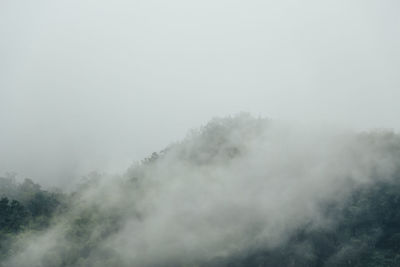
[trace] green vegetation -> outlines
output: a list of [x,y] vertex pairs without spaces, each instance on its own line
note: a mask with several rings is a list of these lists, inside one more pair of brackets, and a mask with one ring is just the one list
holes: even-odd
[[[354,192],[343,207],[326,207],[327,216],[333,216],[336,221],[330,228],[312,228],[305,226],[297,231],[283,246],[269,250],[250,251],[234,258],[218,259],[213,266],[276,266],[317,267],[323,266],[368,267],[386,266],[391,267],[400,266],[400,178],[394,183],[380,183],[373,187],[363,188]],[[208,263],[203,266],[210,266]]]
[[[335,266],[355,266],[359,267],[392,266],[400,266],[400,178],[394,182],[380,183],[372,187],[361,188],[353,193],[344,206],[326,205],[326,216],[335,220],[334,226],[319,228],[305,226],[297,231],[285,244],[277,248],[250,250],[231,257],[214,259],[209,262],[197,264],[207,266]],[[60,215],[61,203],[65,203],[66,196],[62,194],[43,191],[29,181],[19,185],[15,184],[10,179],[2,178],[2,184],[14,184],[16,196],[22,196],[28,193],[30,197],[23,197],[23,202],[14,199],[10,201],[5,195],[0,201],[0,257],[4,260],[9,254],[13,238],[23,231],[39,231],[48,227],[56,214]],[[73,219],[69,229],[65,233],[67,238],[76,246],[68,245],[60,249],[65,249],[64,259],[58,259],[62,266],[84,266],[85,260],[92,250],[98,248],[103,239],[119,229],[119,215],[117,211],[111,216],[107,216],[97,207],[92,206],[83,211]],[[26,186],[27,182],[32,186],[28,188],[36,188],[34,192],[29,192]],[[95,230],[102,229],[101,233]],[[63,212],[68,212],[64,207]],[[74,194],[68,197],[74,198]],[[113,258],[114,264],[117,259]],[[109,254],[113,252],[104,251]]]
[[53,217],[64,208],[62,204],[66,197],[61,193],[49,192],[41,189],[40,185],[36,184],[29,179],[25,179],[23,183],[18,184],[15,180],[14,176],[7,177],[0,177],[0,252],[0,259],[4,259],[12,253],[12,245],[18,234],[31,231],[39,231],[44,230],[49,227]]
[[[260,134],[267,121],[240,117],[235,119],[215,120],[199,131],[195,132],[181,143],[173,145],[159,153],[154,153],[140,163],[131,167],[125,175],[104,181],[100,175],[94,173],[72,193],[63,193],[57,190],[43,190],[41,186],[28,179],[19,184],[12,174],[0,179],[0,267],[35,266],[51,267],[66,266],[242,266],[250,267],[257,266],[328,267],[332,266],[377,267],[391,267],[400,266],[400,143],[400,136],[393,133],[375,133],[358,135],[347,159],[354,159],[354,164],[361,167],[350,170],[372,168],[367,172],[354,171],[354,176],[361,181],[356,187],[353,180],[332,180],[337,183],[344,182],[338,188],[348,192],[335,198],[324,198],[324,194],[315,200],[317,212],[310,213],[320,218],[307,218],[295,224],[295,229],[287,228],[286,235],[273,245],[260,239],[255,242],[251,231],[257,232],[259,220],[242,219],[255,225],[249,228],[247,247],[239,247],[217,256],[208,257],[196,256],[212,254],[187,254],[167,249],[177,244],[168,243],[164,246],[167,256],[153,255],[148,260],[147,251],[165,252],[150,244],[164,239],[169,240],[175,235],[189,233],[188,237],[183,238],[189,245],[203,240],[192,238],[196,234],[179,229],[193,223],[194,231],[201,229],[200,233],[207,235],[208,228],[195,228],[197,224],[212,227],[218,225],[220,231],[224,231],[224,223],[236,226],[231,220],[204,212],[209,218],[195,217],[199,222],[189,216],[204,213],[191,213],[193,209],[208,209],[207,202],[200,204],[191,199],[191,193],[163,207],[174,209],[176,205],[183,204],[175,214],[166,209],[157,210],[157,205],[152,202],[163,191],[157,191],[161,186],[172,184],[161,197],[161,202],[171,201],[170,195],[180,191],[181,180],[171,179],[181,174],[185,177],[187,171],[211,173],[205,166],[229,168],[239,163],[235,159],[250,152],[250,147],[242,142],[236,143],[231,140],[251,140]],[[139,252],[130,250],[142,233],[128,230],[139,226],[152,237],[139,242]],[[195,183],[194,189],[206,195],[207,190],[195,175],[191,182]],[[166,174],[171,180],[151,180],[152,175],[159,175],[161,171],[171,172]],[[224,207],[219,212],[230,209],[229,203],[219,202],[219,196],[208,194]],[[158,220],[178,222],[180,226],[158,224]],[[156,215],[156,220],[144,220],[153,211]],[[238,219],[242,217],[226,212],[226,217]],[[240,191],[227,200],[240,199]],[[375,158],[385,163],[372,166]],[[361,180],[366,173],[373,177],[368,180]],[[152,236],[150,231],[156,231],[160,227],[166,227]],[[340,169],[342,162],[335,159],[331,164],[338,164]],[[247,206],[242,209],[237,201],[238,211],[246,211]],[[304,171],[300,165],[295,165],[298,172]],[[133,254],[138,260],[132,265]],[[372,153],[377,156],[372,159],[368,153]],[[239,119],[239,132],[235,131]],[[156,224],[148,228],[145,223]],[[179,166],[178,171],[173,168],[174,164]],[[218,186],[219,180],[211,180]],[[213,238],[217,231],[207,237]],[[226,243],[226,247],[236,244]],[[217,237],[213,242],[221,241]],[[365,151],[362,156],[358,151]],[[354,147],[364,147],[358,150]]]

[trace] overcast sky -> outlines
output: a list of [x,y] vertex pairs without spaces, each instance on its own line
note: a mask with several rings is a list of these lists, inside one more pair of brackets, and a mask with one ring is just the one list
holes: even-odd
[[122,171],[131,163],[182,138],[189,129],[199,126],[214,116],[222,116],[245,111],[279,120],[336,125],[357,129],[384,128],[400,129],[400,2],[396,0],[333,0],[329,1],[309,0],[302,1],[288,0],[277,1],[257,0],[204,0],[200,1],[178,0],[161,1],[147,0],[119,1],[45,0],[30,1],[1,0],[0,6],[0,173],[17,172],[22,178],[30,177],[37,181],[55,185],[66,183],[64,178],[74,178],[91,170]]

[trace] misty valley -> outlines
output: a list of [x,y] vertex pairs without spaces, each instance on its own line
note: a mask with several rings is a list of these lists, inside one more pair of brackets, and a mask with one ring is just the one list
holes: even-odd
[[31,179],[21,180],[13,174],[3,175],[0,181],[0,267],[119,266],[244,266],[248,267],[273,266],[313,267],[326,266],[400,266],[400,135],[390,131],[374,131],[358,133],[314,129],[302,130],[298,127],[244,114],[231,117],[216,118],[198,129],[192,131],[183,139],[131,166],[121,175],[93,173],[86,176],[71,192],[58,189],[46,189]]

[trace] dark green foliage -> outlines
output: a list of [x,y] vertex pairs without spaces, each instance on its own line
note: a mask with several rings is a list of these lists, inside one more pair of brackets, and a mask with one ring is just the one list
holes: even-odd
[[64,194],[48,192],[41,189],[40,185],[36,184],[31,179],[25,179],[23,183],[19,184],[15,181],[14,176],[10,176],[5,178],[0,178],[0,192],[1,196],[0,201],[0,267],[2,259],[9,255],[14,238],[20,233],[26,231],[45,229],[50,225],[51,220],[58,211],[64,204],[65,199]]
[[[104,244],[123,228],[129,216],[135,217],[140,223],[142,213],[135,210],[136,203],[129,199],[130,194],[138,194],[138,200],[147,188],[144,182],[147,177],[143,169],[155,167],[165,158],[168,151],[164,150],[143,160],[140,166],[131,169],[125,179],[114,181],[117,186],[108,192],[101,183],[101,175],[93,172],[73,194],[67,194],[45,191],[39,185],[28,179],[21,183],[17,183],[13,175],[0,179],[0,267],[5,259],[17,252],[18,246],[12,246],[20,235],[33,232],[39,236],[51,228],[53,219],[60,217],[62,222],[57,230],[57,235],[52,236],[50,249],[44,251],[40,266],[130,266],[122,256],[113,248]],[[187,261],[173,258],[170,262],[156,262],[158,267],[168,266],[255,267],[267,266],[308,267],[379,267],[391,267],[400,266],[400,170],[390,164],[386,168],[393,168],[394,175],[387,177],[379,177],[360,187],[351,187],[353,191],[344,199],[337,199],[329,203],[319,203],[322,215],[328,223],[315,224],[312,219],[289,234],[286,241],[278,244],[274,247],[268,247],[257,244],[233,255],[222,256],[202,261]],[[215,120],[199,132],[194,147],[177,145],[173,152],[188,165],[199,166],[221,162],[226,163],[245,152],[245,147],[239,146],[226,137],[234,126],[233,120]],[[379,143],[374,135],[365,134],[358,137],[358,142],[374,151],[384,151],[378,157],[400,159],[400,144],[398,136],[389,134],[381,136]],[[234,138],[250,138],[257,133],[260,121],[256,120]],[[92,192],[100,193],[100,197],[91,197]],[[373,175],[384,172],[372,171]],[[355,149],[355,158],[360,156]]]
[[[331,214],[337,222],[333,227],[320,229],[307,226],[301,229],[283,246],[273,249],[248,252],[234,258],[220,259],[210,265],[235,267],[244,266],[261,266],[328,267],[334,266],[353,267],[376,267],[380,266],[391,267],[400,266],[400,181],[380,183],[373,186],[360,189],[353,193],[344,206],[339,206],[332,208]],[[203,266],[209,266],[208,262]]]
[[[391,182],[382,182],[361,188],[353,192],[345,203],[328,203],[321,207],[335,223],[331,227],[319,228],[306,225],[300,229],[283,245],[277,248],[252,250],[226,258],[220,258],[212,260],[200,265],[207,266],[291,266],[295,267],[344,266],[365,267],[385,266],[389,267],[400,266],[400,181],[396,180]],[[25,198],[24,203],[4,197],[0,199],[0,257],[5,257],[9,251],[8,245],[12,240],[13,235],[24,230],[43,228],[49,226],[52,216],[58,212],[63,200],[62,195],[48,192],[42,190],[28,181],[19,188],[31,198]],[[58,261],[62,262],[62,266],[73,266],[79,262],[84,262],[91,253],[99,248],[99,244],[106,238],[119,229],[120,211],[107,214],[95,207],[89,206],[74,218],[65,236],[70,243],[76,245],[57,248],[64,252],[57,257]],[[49,250],[49,267],[55,259]],[[111,250],[103,253],[113,253]]]
[[23,224],[27,221],[29,214],[23,205],[19,202],[15,200],[10,201],[8,198],[4,197],[0,201],[0,230],[3,232],[17,232],[22,229]]
[[53,194],[45,192],[39,192],[34,194],[32,198],[27,202],[27,207],[33,217],[42,216],[50,217],[59,205],[60,203],[55,194]]

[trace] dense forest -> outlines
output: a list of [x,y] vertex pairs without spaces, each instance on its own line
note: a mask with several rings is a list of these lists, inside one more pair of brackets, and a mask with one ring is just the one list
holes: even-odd
[[297,132],[285,126],[277,127],[271,121],[242,114],[238,116],[213,120],[201,128],[193,131],[183,140],[132,165],[124,174],[112,176],[93,173],[87,176],[73,192],[45,189],[28,178],[20,183],[12,173],[0,178],[0,266],[237,266],[307,266],[311,267],[328,266],[400,266],[400,136],[390,131],[376,131],[365,133],[325,134],[311,135],[307,132]]

